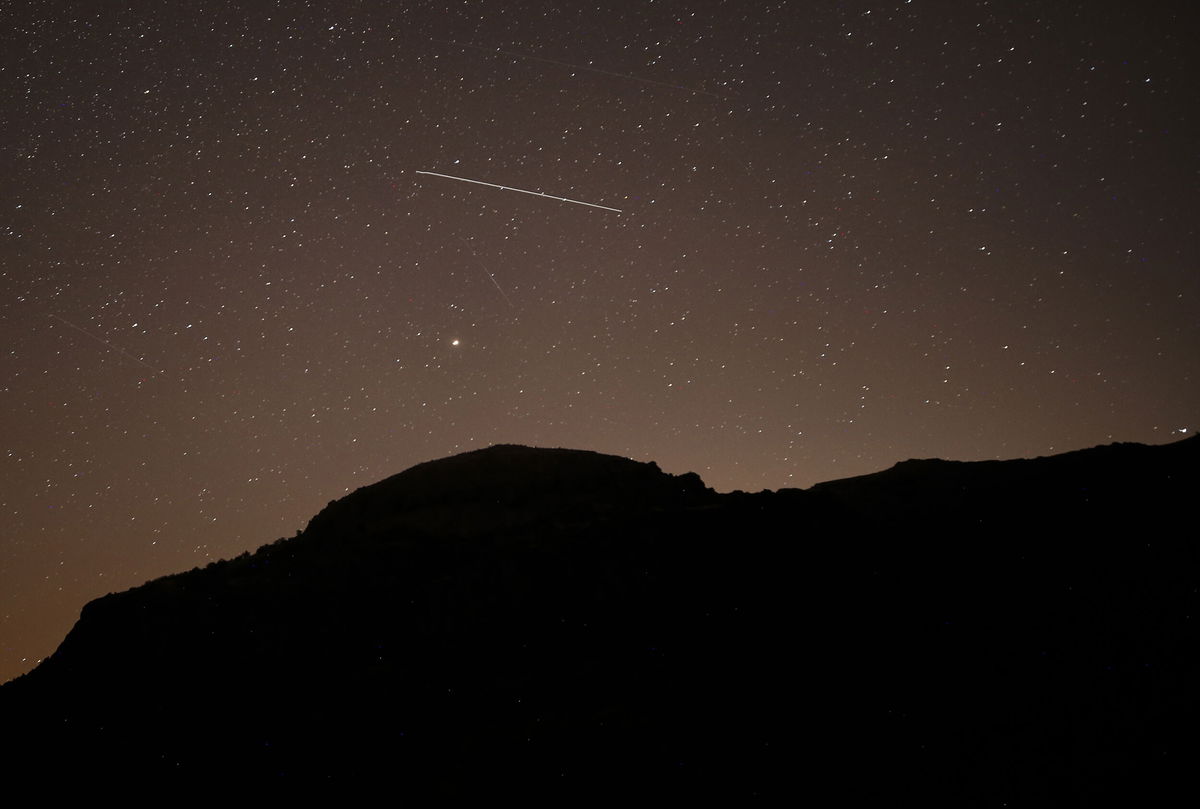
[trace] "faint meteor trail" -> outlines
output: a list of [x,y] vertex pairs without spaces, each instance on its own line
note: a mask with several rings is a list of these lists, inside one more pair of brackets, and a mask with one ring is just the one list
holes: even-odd
[[63,318],[55,314],[49,314],[48,316],[55,319],[93,339],[102,344],[111,350],[151,370],[156,374],[161,374],[162,372],[142,360],[115,346],[102,338]]
[[512,301],[495,279],[491,272],[486,267],[470,243],[460,237],[459,241],[463,243],[469,250],[475,258],[481,268],[506,301],[511,308],[516,308]]
[[626,74],[551,59],[472,44],[434,38],[434,41],[459,47],[475,49],[486,53],[501,54],[514,58],[531,60],[600,74],[702,95],[718,98],[726,97],[709,91],[696,89]]
[[428,171],[415,171],[416,174],[428,175],[505,190],[513,191],[546,198],[620,213],[624,213],[623,210],[610,207],[553,195],[485,182],[481,181]]

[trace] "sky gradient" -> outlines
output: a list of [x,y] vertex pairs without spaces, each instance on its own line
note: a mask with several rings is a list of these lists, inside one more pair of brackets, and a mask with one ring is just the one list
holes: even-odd
[[524,2],[14,3],[1,10],[0,379],[0,682],[28,669],[57,646],[87,600],[293,535],[327,502],[419,462],[501,442],[582,448],[656,461],[669,473],[696,472],[717,490],[780,488],[875,471],[912,456],[975,460],[1043,455],[1114,441],[1167,442],[1196,427],[1200,333],[1194,21],[1185,2],[629,2],[594,5]]

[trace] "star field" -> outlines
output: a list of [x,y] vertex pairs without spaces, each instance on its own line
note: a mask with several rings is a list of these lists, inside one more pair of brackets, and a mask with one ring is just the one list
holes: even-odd
[[[29,669],[54,649],[87,600],[291,535],[328,501],[422,461],[496,443],[568,446],[657,461],[668,472],[696,471],[717,490],[779,488],[874,471],[908,457],[1003,458],[1055,453],[1111,441],[1165,442],[1196,426],[1198,318],[1196,111],[1187,3],[809,2],[644,2],[585,7],[539,2],[19,4],[2,12],[0,193],[0,462],[0,681]],[[417,173],[430,172],[547,195],[535,196]]]

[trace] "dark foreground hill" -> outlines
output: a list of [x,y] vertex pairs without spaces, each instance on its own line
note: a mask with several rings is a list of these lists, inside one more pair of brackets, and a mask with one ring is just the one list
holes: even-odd
[[1200,445],[1195,438],[1165,446],[1113,445],[1048,458],[998,462],[909,461],[874,475],[781,492],[714,494],[695,475],[669,476],[653,465],[585,452],[500,446],[421,465],[329,504],[301,534],[238,557],[91,602],[58,650],[30,674],[0,688],[2,759],[12,779],[59,789],[229,789],[249,785],[292,789],[385,787],[389,798],[785,799],[842,805],[1061,806],[1144,804],[1189,779],[1197,759],[1200,575],[1192,518]]

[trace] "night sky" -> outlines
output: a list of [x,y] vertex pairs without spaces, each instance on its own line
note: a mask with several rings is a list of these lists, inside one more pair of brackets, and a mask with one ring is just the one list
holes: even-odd
[[[717,490],[780,488],[879,470],[911,456],[977,460],[1049,454],[1114,441],[1168,442],[1196,426],[1200,337],[1195,32],[1186,2],[895,0],[888,2],[468,2],[10,2],[0,13],[0,327],[4,341],[0,377],[0,682],[28,669],[55,648],[87,600],[291,536],[328,501],[420,462],[500,442],[583,448],[654,461],[671,473],[695,471]],[[545,197],[418,173],[422,170],[534,192]]]

